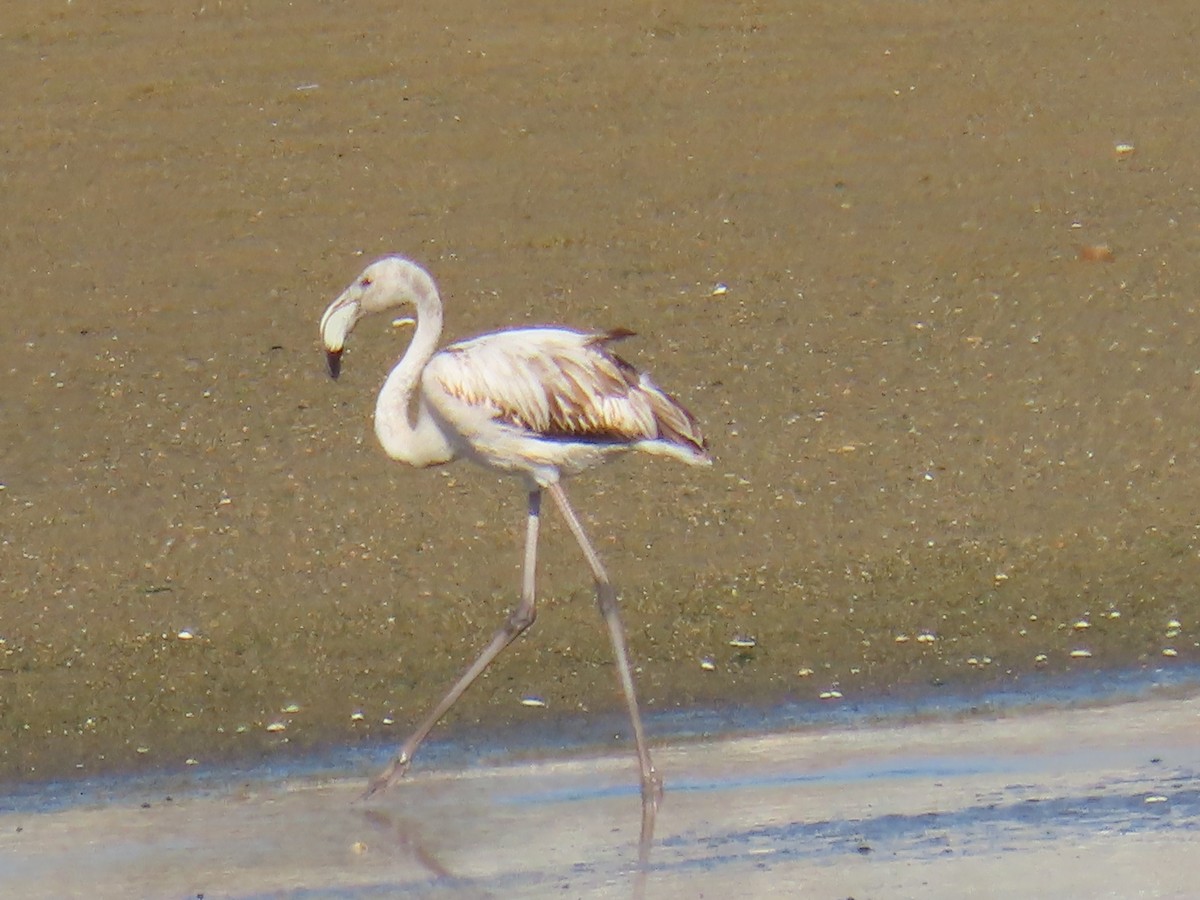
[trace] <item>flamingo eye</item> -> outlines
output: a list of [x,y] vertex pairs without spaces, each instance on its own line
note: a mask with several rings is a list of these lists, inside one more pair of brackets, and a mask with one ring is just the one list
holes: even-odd
[[372,278],[368,276],[365,276],[361,278],[359,283],[361,287],[365,288],[371,286],[372,282]]

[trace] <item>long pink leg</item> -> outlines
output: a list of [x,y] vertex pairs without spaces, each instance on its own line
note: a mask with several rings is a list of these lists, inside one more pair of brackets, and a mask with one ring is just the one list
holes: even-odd
[[625,634],[619,611],[616,593],[600,560],[569,501],[561,484],[553,483],[548,489],[582,550],[594,576],[598,608],[606,621],[617,664],[618,674],[630,717],[640,767],[643,814],[641,848],[644,862],[647,855],[653,831],[655,813],[662,794],[662,782],[653,766],[644,733],[634,687]]
[[363,796],[365,798],[401,779],[407,770],[416,751],[435,725],[497,656],[520,634],[530,626],[536,618],[535,597],[535,576],[541,494],[540,489],[529,492],[522,595],[519,603],[480,655],[401,747],[397,754],[380,774],[370,782]]

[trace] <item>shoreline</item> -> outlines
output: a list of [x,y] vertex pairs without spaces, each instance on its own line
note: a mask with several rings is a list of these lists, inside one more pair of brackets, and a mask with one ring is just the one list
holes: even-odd
[[[659,745],[655,757],[667,783],[646,879],[648,897],[718,895],[739,885],[757,895],[878,896],[1095,896],[1099,894],[1182,897],[1193,885],[1179,861],[1200,828],[1200,691],[1185,696],[1147,696],[1110,704],[821,729]],[[602,755],[476,766],[462,771],[422,769],[378,800],[360,805],[361,778],[305,776],[245,782],[145,799],[142,795],[42,811],[0,812],[0,863],[8,887],[20,896],[368,896],[407,891],[429,896],[628,896],[636,877],[639,812],[634,761],[623,749]]]

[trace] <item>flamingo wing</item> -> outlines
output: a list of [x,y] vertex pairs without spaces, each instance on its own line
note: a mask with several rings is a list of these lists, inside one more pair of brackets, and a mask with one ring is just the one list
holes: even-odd
[[587,443],[632,444],[644,441],[664,441],[689,448],[698,455],[706,455],[706,445],[694,417],[673,398],[657,387],[650,378],[612,352],[607,345],[633,334],[625,330],[591,334],[556,328],[531,328],[498,332],[449,346],[435,355],[425,370],[423,382],[498,422],[544,439]]

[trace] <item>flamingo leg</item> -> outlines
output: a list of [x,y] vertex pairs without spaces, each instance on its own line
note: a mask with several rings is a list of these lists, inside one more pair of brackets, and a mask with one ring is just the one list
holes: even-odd
[[363,799],[401,779],[406,772],[416,751],[435,725],[477,678],[507,646],[533,623],[536,617],[535,596],[535,577],[541,495],[539,488],[529,493],[522,594],[520,601],[480,655],[404,743],[397,754],[380,774],[371,781],[363,795]]
[[550,493],[576,539],[592,571],[595,581],[597,604],[607,625],[617,664],[618,674],[630,717],[641,774],[642,814],[641,852],[643,864],[647,859],[657,808],[662,796],[662,781],[654,769],[645,737],[635,692],[624,627],[621,620],[616,593],[600,560],[560,483],[555,482],[548,487]]

